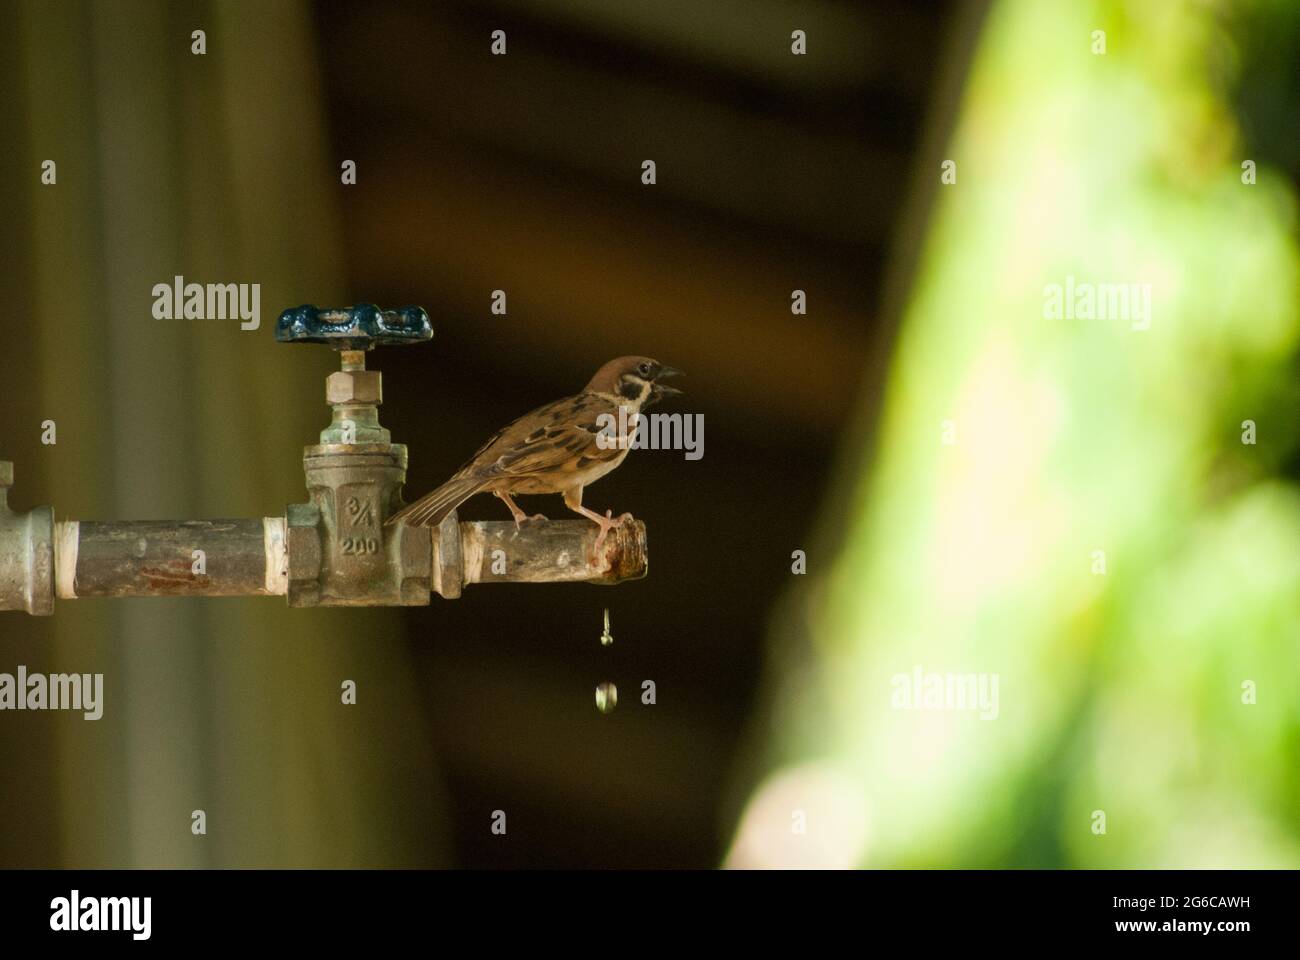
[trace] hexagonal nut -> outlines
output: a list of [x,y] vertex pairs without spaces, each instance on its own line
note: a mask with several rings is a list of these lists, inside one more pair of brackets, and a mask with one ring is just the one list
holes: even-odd
[[319,529],[320,519],[319,509],[314,503],[302,504],[290,504],[287,508],[286,550],[288,563],[288,576],[291,584],[296,581],[314,581],[319,577],[322,564],[322,552]]
[[326,382],[326,401],[331,404],[382,404],[382,383],[380,371],[337,371],[329,375]]

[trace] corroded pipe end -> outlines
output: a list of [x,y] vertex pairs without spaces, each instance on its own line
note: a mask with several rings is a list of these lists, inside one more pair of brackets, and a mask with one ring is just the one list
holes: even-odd
[[435,570],[434,589],[445,597],[457,597],[459,585],[496,582],[585,582],[609,584],[644,577],[648,569],[646,527],[641,521],[630,518],[611,531],[597,552],[598,526],[583,519],[526,522],[517,528],[512,521],[480,521],[459,523],[459,551],[443,546],[448,531],[434,532]]
[[[627,580],[644,578],[648,572],[647,530],[643,521],[630,518],[609,533],[601,549],[600,564],[606,571],[602,577],[594,582],[612,584]],[[592,542],[593,550],[596,536],[593,530]]]

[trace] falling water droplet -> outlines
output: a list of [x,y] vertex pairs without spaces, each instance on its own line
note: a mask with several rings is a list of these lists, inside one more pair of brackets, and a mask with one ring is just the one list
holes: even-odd
[[615,641],[610,632],[610,621],[608,607],[604,612],[604,627],[603,632],[600,638],[600,642],[602,646],[609,646]]
[[614,683],[606,681],[598,684],[595,693],[596,706],[601,713],[607,714],[613,711],[617,703],[617,689]]

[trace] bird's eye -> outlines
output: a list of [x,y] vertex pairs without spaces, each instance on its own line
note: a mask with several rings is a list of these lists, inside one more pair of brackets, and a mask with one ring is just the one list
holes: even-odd
[[638,371],[642,377],[649,377],[651,372],[651,368],[649,363],[644,362],[639,365]]

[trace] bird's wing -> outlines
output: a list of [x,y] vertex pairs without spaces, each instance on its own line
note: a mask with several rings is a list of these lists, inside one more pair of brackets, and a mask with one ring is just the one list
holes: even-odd
[[462,469],[461,474],[487,478],[498,476],[518,477],[549,472],[584,457],[591,461],[603,461],[617,457],[621,451],[612,445],[603,449],[597,438],[608,421],[600,420],[601,414],[617,415],[617,408],[608,401],[591,394],[580,394],[547,404],[518,419],[494,435]]

